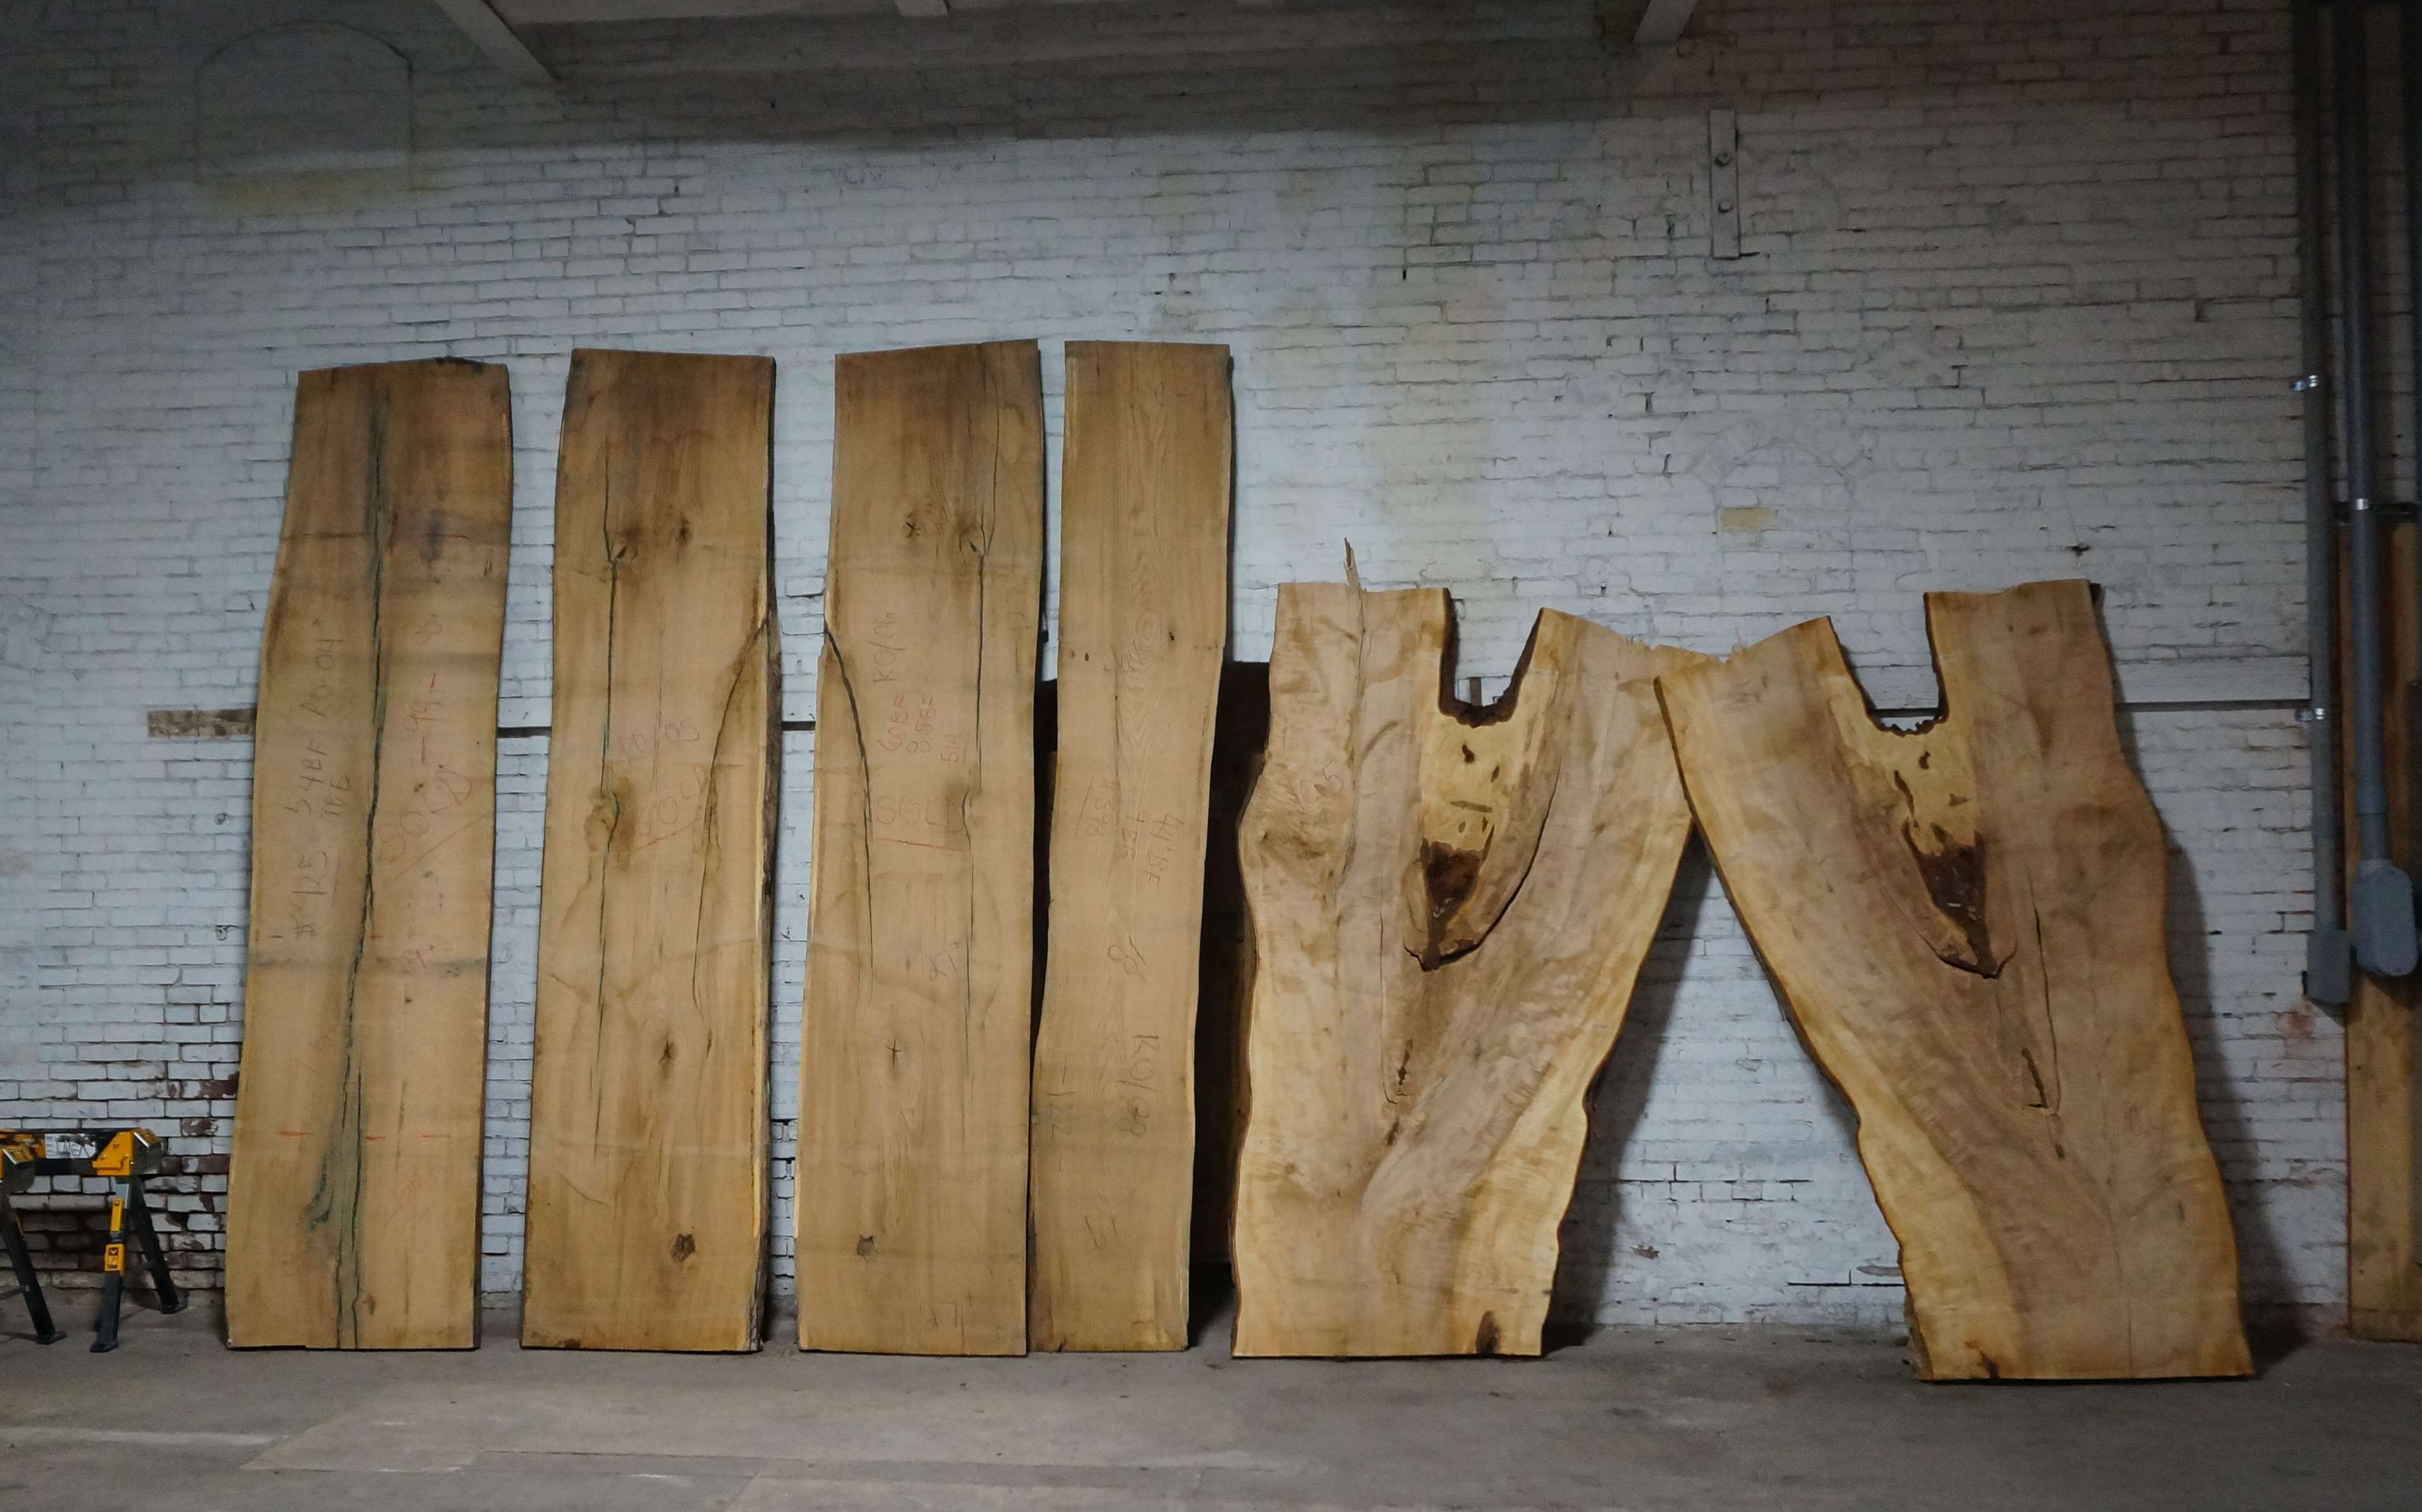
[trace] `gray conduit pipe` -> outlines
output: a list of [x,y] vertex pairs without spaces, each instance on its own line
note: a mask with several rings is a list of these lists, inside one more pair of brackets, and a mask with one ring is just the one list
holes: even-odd
[[2295,387],[2303,395],[2309,703],[2304,714],[2311,762],[2313,917],[2304,973],[2304,996],[2315,1004],[2336,1007],[2347,1000],[2351,989],[2351,942],[2344,927],[2341,803],[2335,720],[2337,564],[2336,509],[2330,473],[2331,420],[2327,384],[2326,204],[2320,0],[2296,0],[2292,19],[2302,367]]
[[2338,0],[2336,18],[2336,162],[2337,184],[2344,466],[2350,506],[2348,559],[2351,649],[2350,672],[2358,851],[2351,906],[2355,962],[2373,976],[2409,975],[2416,965],[2417,942],[2411,878],[2390,858],[2383,731],[2383,628],[2380,612],[2382,541],[2373,462],[2370,308],[2368,114],[2365,8],[2360,0]]

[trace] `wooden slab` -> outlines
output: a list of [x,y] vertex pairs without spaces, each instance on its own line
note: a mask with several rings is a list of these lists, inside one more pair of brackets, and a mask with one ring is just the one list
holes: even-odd
[[558,479],[553,704],[541,914],[523,1340],[533,1347],[732,1351],[755,1347],[765,1245],[770,868],[778,743],[778,649],[769,577],[771,362],[761,358],[581,351],[573,354]]
[[1701,659],[1690,652],[1644,646],[1570,615],[1542,613],[1509,694],[1478,708],[1450,697],[1451,605],[1439,590],[1368,593],[1349,585],[1282,586],[1270,671],[1271,742],[1239,841],[1257,961],[1249,1028],[1249,1107],[1236,1194],[1237,1355],[1536,1354],[1586,1124],[1585,1092],[1614,1041],[1690,831],[1687,808],[1654,699],[1653,677]]
[[796,1191],[800,1342],[804,1348],[930,1354],[1024,1353],[1029,1042],[1033,1007],[1034,704],[1041,592],[1043,459],[1038,352],[1030,341],[845,355],[837,360],[835,479],[818,704],[813,865]]
[[1195,1131],[1193,1062],[1212,737],[1227,638],[1231,418],[1228,349],[1210,345],[1069,342],[1066,354],[1066,439],[1063,462],[1058,723],[1046,984],[1034,1054],[1030,1341],[1037,1350],[1175,1350],[1187,1344],[1189,1221]]
[[1916,732],[1895,732],[1874,722],[1827,621],[1811,621],[1708,667],[1663,675],[1660,686],[1695,811],[1729,892],[1811,1048],[1860,1113],[1859,1149],[1900,1245],[1917,1367],[1930,1378],[2225,1376],[2250,1370],[2238,1308],[2238,1257],[2217,1169],[2198,1117],[2193,1059],[2165,955],[2166,858],[2160,822],[2116,735],[2110,661],[2087,583],[2065,580],[1988,594],[1929,594],[1926,603],[1946,714]]
[[291,472],[262,650],[254,755],[253,867],[244,1041],[230,1172],[226,1302],[231,1345],[359,1348],[466,1348],[476,1344],[481,1136],[495,812],[495,737],[511,498],[511,453],[507,373],[501,367],[441,360],[307,371],[298,382]]
[[[2350,1329],[2357,1337],[2422,1343],[2422,1036],[2415,1033],[2415,1014],[2422,1001],[2422,978],[2384,980],[2358,971],[2345,1014],[2348,1142]],[[2390,533],[2384,636],[2389,654],[2385,717],[2388,791],[2394,858],[2409,870],[2414,862],[2414,700],[2422,662],[2417,660],[2415,531],[2412,524],[2398,524]],[[2351,877],[2355,850],[2351,745],[2342,745],[2345,848]],[[2340,667],[2349,654],[2341,641]]]

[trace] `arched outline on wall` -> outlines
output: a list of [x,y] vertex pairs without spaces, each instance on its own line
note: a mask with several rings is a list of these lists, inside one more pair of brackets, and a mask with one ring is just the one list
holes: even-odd
[[352,50],[357,59],[378,55],[382,65],[388,59],[401,78],[403,108],[401,129],[400,159],[389,171],[408,171],[416,146],[414,69],[409,55],[382,37],[355,26],[324,20],[299,20],[277,23],[245,32],[214,48],[196,68],[191,101],[191,158],[197,182],[250,178],[299,181],[333,181],[382,169],[289,169],[231,172],[207,163],[206,115],[212,74],[246,50],[257,50],[273,39],[302,34],[319,34]]

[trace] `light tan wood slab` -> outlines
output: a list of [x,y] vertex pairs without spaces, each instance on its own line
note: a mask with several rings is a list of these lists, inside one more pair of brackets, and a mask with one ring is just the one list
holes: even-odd
[[1481,709],[1450,698],[1451,607],[1442,591],[1367,592],[1347,584],[1282,586],[1270,671],[1270,743],[1239,842],[1257,965],[1248,1027],[1249,1093],[1235,1221],[1238,1355],[1536,1354],[1586,1126],[1585,1091],[1614,1042],[1690,832],[1687,808],[1652,691],[1654,676],[1702,659],[1550,611],[1540,616],[1509,694]]
[[252,884],[244,1027],[230,1174],[226,1305],[230,1344],[348,1348],[464,1348],[476,1343],[481,1135],[495,816],[495,737],[511,498],[511,444],[505,369],[440,359],[320,370],[300,375],[286,512],[264,636],[255,739]]
[[1195,1125],[1193,1065],[1212,737],[1227,637],[1231,419],[1228,349],[1205,345],[1072,342],[1067,346],[1057,731],[1046,987],[1034,1055],[1030,1338],[1044,1350],[1176,1350],[1187,1341],[1188,1246]]
[[2110,662],[2087,583],[2063,580],[1990,594],[1930,593],[1926,602],[1946,714],[1919,731],[1899,733],[1875,722],[1827,621],[1808,622],[1711,665],[1659,680],[1694,809],[1728,890],[1812,1051],[1859,1111],[1859,1149],[1902,1251],[1913,1354],[1929,1378],[2230,1376],[2251,1369],[2238,1310],[2238,1255],[2217,1169],[2197,1113],[2194,1063],[2165,953],[2166,860],[2160,821],[2118,743]]
[[819,1349],[929,1354],[1024,1353],[1029,1051],[1033,1005],[1034,716],[1043,554],[1043,452],[1038,351],[1029,341],[845,355],[837,360],[835,478],[818,704],[813,865],[796,1189],[801,1347]]
[[770,433],[774,365],[763,358],[580,351],[573,354],[557,483],[553,710],[542,889],[523,1338],[531,1347],[729,1351],[755,1347],[765,1241],[771,852],[778,753],[778,644],[770,586]]

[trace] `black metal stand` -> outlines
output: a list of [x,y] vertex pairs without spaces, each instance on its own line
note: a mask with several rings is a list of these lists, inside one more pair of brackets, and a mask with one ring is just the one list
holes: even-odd
[[12,1293],[1,1294],[24,1299],[34,1327],[36,1342],[46,1346],[64,1338],[64,1333],[55,1326],[27,1246],[5,1190],[0,1189],[0,1244],[5,1244],[17,1284]]
[[151,1277],[159,1311],[166,1315],[181,1311],[183,1300],[170,1277],[162,1246],[144,1198],[140,1175],[118,1176],[111,1204],[111,1228],[104,1254],[104,1277],[102,1302],[96,1324],[92,1352],[107,1352],[117,1347],[126,1277],[126,1230],[129,1217]]
[[126,1284],[127,1236],[130,1227],[146,1261],[159,1311],[168,1315],[181,1311],[185,1303],[170,1274],[164,1249],[143,1191],[144,1178],[161,1172],[164,1151],[158,1141],[142,1128],[119,1128],[23,1132],[0,1130],[0,1235],[35,1326],[38,1342],[47,1345],[64,1336],[54,1323],[25,1241],[8,1200],[8,1192],[26,1190],[34,1177],[43,1175],[101,1176],[112,1182],[102,1293],[91,1352],[109,1352],[117,1347]]

